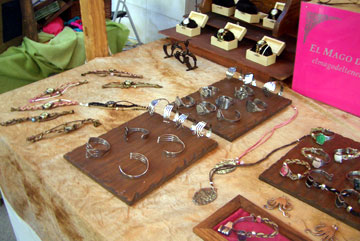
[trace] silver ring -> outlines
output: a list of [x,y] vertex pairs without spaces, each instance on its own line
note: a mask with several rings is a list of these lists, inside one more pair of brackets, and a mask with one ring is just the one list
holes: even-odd
[[159,98],[159,99],[152,100],[149,104],[148,106],[148,110],[150,115],[154,115],[153,114],[155,110],[156,105],[161,101],[163,100],[167,102],[169,105],[170,103],[167,99],[163,98]]
[[241,115],[240,111],[236,110],[235,111],[235,119],[231,119],[225,118],[225,117],[220,109],[219,109],[217,113],[217,119],[220,121],[224,120],[225,121],[232,123],[234,123],[240,121],[241,117]]
[[[85,149],[86,147],[86,158],[96,158],[101,157],[110,150],[110,146],[109,142],[102,138],[96,137],[91,137],[86,144]],[[100,149],[101,148],[94,147],[94,145],[100,145],[105,147]]]
[[247,111],[252,113],[257,112],[265,111],[266,110],[268,105],[263,101],[257,98],[253,100],[255,101],[247,100],[246,106],[247,110]]
[[317,144],[322,145],[327,141],[328,141],[334,138],[335,135],[336,134],[328,129],[327,129],[320,127],[316,127],[318,128],[312,128],[310,133],[312,138],[314,139]]
[[185,145],[183,141],[177,136],[172,134],[164,134],[160,136],[158,136],[157,143],[164,142],[173,142],[181,144],[182,148],[181,150],[177,151],[171,151],[163,150],[163,154],[168,157],[174,157],[178,155],[179,154],[184,151],[185,147]]
[[196,102],[194,98],[190,96],[186,96],[185,99],[189,103],[185,104],[183,100],[177,96],[174,103],[176,104],[174,105],[178,108],[182,107],[189,108],[193,107],[196,103]]
[[220,109],[225,109],[225,110],[229,108],[233,103],[233,98],[232,98],[228,96],[223,95],[216,98],[218,99],[215,100],[216,106]]
[[226,72],[226,78],[229,79],[233,78],[233,77],[236,72],[236,67],[230,67]]
[[254,90],[248,86],[247,85],[243,85],[237,90],[235,86],[235,91],[234,96],[239,99],[242,100],[246,99],[249,96],[253,96],[254,94]]
[[142,132],[143,134],[141,136],[142,139],[146,139],[148,136],[150,132],[149,131],[149,130],[142,128],[131,128],[125,127],[124,136],[125,141],[128,141],[128,137],[131,133],[138,132]]
[[[301,152],[303,156],[311,161],[312,161],[312,166],[315,168],[319,168],[329,163],[330,162],[330,158],[328,154],[321,148],[317,148],[311,147],[309,148],[305,147],[301,149]],[[317,156],[322,156],[325,158],[323,159]]]
[[205,136],[209,138],[210,137],[212,132],[211,127],[211,125],[209,130],[204,130],[204,129],[207,124],[206,122],[202,121],[201,121],[196,124],[197,125],[192,125],[191,128],[190,128],[193,134],[193,135],[197,135],[197,137],[201,137],[205,135]]
[[146,156],[142,154],[138,153],[132,153],[131,151],[130,155],[130,159],[133,160],[138,160],[145,164],[146,166],[146,167],[145,171],[140,174],[136,175],[134,175],[128,174],[124,172],[120,165],[119,166],[120,173],[125,176],[131,179],[139,178],[140,177],[144,175],[148,172],[149,166],[149,162]]
[[205,115],[211,113],[211,112],[215,112],[217,108],[214,104],[211,103],[206,101],[203,101],[199,103],[196,106],[196,108],[197,114],[201,115]]
[[170,118],[172,111],[172,110],[174,106],[172,105],[166,105],[164,109],[163,118],[163,122],[168,123],[170,122]]
[[205,98],[211,97],[215,95],[219,90],[220,89],[214,86],[207,86],[205,87],[201,87],[199,90],[201,96]]
[[348,147],[346,148],[340,149],[336,149],[334,155],[334,161],[340,163],[342,163],[343,160],[349,160],[354,159],[360,157],[360,151],[357,149]]
[[347,173],[346,177],[349,181],[353,182],[354,188],[355,190],[360,191],[360,171],[358,170],[354,171],[351,171]]
[[182,125],[185,121],[188,118],[189,114],[181,114],[180,116],[178,112],[177,112],[173,120],[175,122],[175,126],[179,128],[183,126]]

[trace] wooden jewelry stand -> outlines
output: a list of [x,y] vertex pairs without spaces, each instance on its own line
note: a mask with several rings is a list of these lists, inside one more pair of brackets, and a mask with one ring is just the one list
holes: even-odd
[[[240,100],[235,97],[234,98],[235,88],[239,89],[243,84],[243,82],[233,78],[229,79],[224,79],[211,85],[220,89],[215,96],[207,98],[203,98],[198,91],[188,95],[195,99],[196,103],[203,101],[208,101],[215,105],[215,101],[218,96],[225,95],[233,98],[234,104],[227,110],[221,110],[227,119],[233,118],[235,109],[241,112],[241,120],[235,123],[231,123],[223,120],[219,121],[216,116],[216,111],[205,115],[198,115],[196,109],[196,105],[190,108],[181,107],[179,110],[180,113],[189,114],[188,119],[194,122],[204,121],[204,122],[208,123],[207,128],[210,124],[214,133],[229,141],[232,141],[263,122],[291,104],[291,100],[285,98],[281,96],[271,93],[269,93],[269,97],[265,97],[262,89],[254,86],[250,86],[254,91],[254,96],[249,97],[244,100]],[[253,97],[258,98],[264,101],[268,106],[266,111],[251,113],[246,110],[246,101]],[[183,102],[187,102],[184,98]]]
[[[321,146],[315,143],[315,141],[309,136],[304,139],[300,142],[284,156],[260,175],[259,179],[293,196],[347,224],[359,230],[360,230],[360,218],[352,215],[343,208],[336,208],[335,204],[336,194],[313,187],[309,188],[305,187],[306,176],[304,179],[293,181],[288,178],[282,177],[279,173],[283,163],[287,159],[298,159],[309,162],[311,164],[301,153],[301,149],[304,147],[321,147],[330,157],[330,162],[319,169],[321,169],[334,175],[332,182],[326,180],[322,175],[315,173],[312,175],[317,182],[324,183],[340,191],[344,189],[352,189],[353,187],[352,183],[346,179],[346,174],[353,170],[360,170],[360,163],[359,158],[345,161],[341,164],[334,161],[334,150],[340,148],[352,147],[353,148],[360,149],[360,143],[335,133],[334,139],[327,141]],[[304,170],[304,166],[292,165],[290,167],[293,173],[299,173]],[[355,210],[359,210],[359,206],[357,204],[353,205]],[[347,197],[345,201],[349,202],[352,197]]]
[[[163,123],[163,117],[155,113],[151,117],[149,113],[145,113],[113,129],[99,137],[108,141],[111,146],[110,151],[100,158],[86,158],[86,150],[85,145],[76,148],[72,151],[64,155],[64,158],[87,175],[127,204],[132,205],[144,197],[162,184],[217,147],[217,142],[211,139],[204,137],[199,138],[195,135],[187,128],[176,128],[174,123]],[[168,142],[157,144],[157,137],[163,134],[172,134],[176,135],[185,143],[185,150],[175,157],[167,157],[163,155],[163,150],[180,149],[176,142]],[[129,174],[138,174],[144,172],[145,168],[144,164],[137,160],[129,160],[129,156],[130,152],[140,153],[146,156],[149,161],[149,170],[144,176],[134,179],[130,179],[120,173],[119,168],[119,164]],[[143,128],[150,131],[149,136],[145,139],[141,139],[141,132],[135,132],[128,136],[128,141],[126,142],[124,136],[125,127],[132,128]]]

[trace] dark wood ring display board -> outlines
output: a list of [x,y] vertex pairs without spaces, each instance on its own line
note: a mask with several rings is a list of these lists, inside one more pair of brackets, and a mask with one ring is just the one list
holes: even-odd
[[[129,205],[132,205],[144,197],[156,188],[214,149],[218,146],[217,142],[208,138],[194,136],[189,128],[176,128],[174,123],[163,123],[163,117],[156,113],[152,116],[147,112],[113,129],[99,137],[105,139],[110,143],[111,147],[110,151],[100,158],[92,158],[87,159],[85,156],[86,150],[84,145],[76,148],[72,151],[64,155],[64,158],[117,197]],[[163,154],[163,150],[174,151],[181,150],[181,145],[173,142],[163,142],[157,143],[157,137],[163,134],[173,134],[178,136],[184,143],[186,147],[183,152],[175,157],[167,157]],[[145,171],[145,165],[138,160],[130,160],[129,155],[131,152],[144,154],[149,160],[149,171],[143,176],[136,179],[130,179],[120,173],[119,168],[119,164],[126,173],[133,175],[139,174]],[[141,139],[142,132],[134,132],[128,135],[128,140],[126,143],[124,136],[125,127],[132,128],[143,128],[150,131],[149,136],[145,139]]]
[[[281,96],[271,93],[269,97],[265,96],[262,89],[254,86],[250,86],[254,91],[254,96],[251,96],[243,100],[238,99],[234,96],[235,92],[235,88],[239,89],[243,84],[243,82],[233,78],[229,79],[224,79],[211,85],[220,89],[215,96],[207,98],[202,98],[198,90],[195,92],[189,95],[195,99],[196,103],[203,101],[207,101],[214,104],[217,97],[223,95],[233,98],[234,102],[228,110],[222,110],[222,111],[226,119],[235,119],[235,109],[241,112],[241,120],[237,122],[233,123],[224,120],[219,121],[216,116],[217,111],[204,115],[198,115],[196,109],[196,105],[190,108],[181,107],[178,111],[181,113],[189,114],[188,119],[194,122],[205,121],[207,124],[212,126],[212,132],[229,141],[232,141],[263,122],[291,104],[292,101]],[[265,102],[268,106],[266,111],[251,113],[246,110],[246,100],[256,98],[258,98]],[[186,103],[188,102],[184,97],[182,100]]]
[[[340,191],[344,189],[353,189],[353,184],[346,179],[346,174],[351,171],[356,170],[360,170],[360,158],[345,161],[341,164],[334,161],[334,150],[340,148],[345,148],[350,147],[360,149],[360,143],[335,133],[334,139],[327,141],[321,146],[315,143],[315,141],[309,136],[306,137],[278,161],[262,173],[259,177],[259,179],[293,196],[322,211],[347,224],[359,230],[360,230],[360,217],[356,217],[349,213],[343,208],[336,208],[335,204],[336,194],[313,187],[308,189],[305,185],[306,178],[301,180],[293,181],[288,178],[283,177],[279,175],[283,162],[287,159],[294,159],[307,160],[311,166],[311,162],[302,156],[301,151],[302,147],[312,147],[321,148],[330,155],[330,163],[320,168],[331,174],[335,174],[331,182],[326,180],[321,174],[313,173],[312,175],[317,182],[322,183],[335,188]],[[345,197],[345,201],[353,206],[355,211],[360,211],[360,206],[356,202],[353,194],[352,197]],[[289,165],[289,166],[293,173],[302,173],[304,170],[304,166],[296,165]]]
[[[257,216],[266,217],[278,224],[279,228],[279,233],[290,240],[297,241],[304,241],[311,240],[304,235],[298,232],[279,219],[271,215],[270,213],[259,207],[240,195],[239,195],[219,209],[213,214],[193,228],[194,233],[195,233],[204,240],[209,241],[228,241],[224,237],[213,229],[219,223],[224,220],[239,209],[242,209]],[[276,240],[274,237],[268,240]]]

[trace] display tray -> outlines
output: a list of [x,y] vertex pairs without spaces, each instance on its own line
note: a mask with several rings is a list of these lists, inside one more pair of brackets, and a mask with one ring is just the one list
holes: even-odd
[[[64,155],[64,158],[117,197],[129,205],[132,205],[144,197],[156,188],[217,147],[217,142],[208,138],[194,136],[189,128],[176,128],[174,123],[163,123],[163,117],[156,113],[152,116],[147,112],[111,130],[105,134],[98,136],[110,142],[111,147],[110,151],[100,158],[87,159],[85,156],[86,150],[84,145],[76,148],[72,151]],[[178,144],[171,142],[165,142],[157,143],[157,137],[163,134],[175,134],[185,143],[185,150],[177,156],[170,158],[163,155],[163,150],[174,151],[181,149]],[[121,174],[119,170],[119,163],[125,172],[133,175],[141,173],[145,170],[145,165],[137,160],[129,160],[129,152],[141,153],[149,159],[149,171],[143,176],[136,179],[130,179]],[[141,132],[134,132],[130,134],[126,143],[124,136],[125,127],[132,128],[144,128],[150,131],[148,138],[141,140]]]
[[[180,108],[178,112],[189,114],[188,119],[194,122],[204,121],[204,122],[208,123],[207,128],[211,125],[212,129],[212,132],[229,141],[232,141],[263,122],[291,104],[291,100],[285,98],[276,94],[270,93],[270,97],[265,97],[262,89],[254,86],[250,86],[254,91],[254,96],[243,100],[238,99],[234,97],[235,88],[239,89],[243,84],[243,82],[233,78],[229,79],[224,79],[211,85],[219,88],[219,92],[215,96],[207,98],[202,98],[198,90],[188,96],[195,98],[196,104],[204,100],[214,104],[217,97],[221,95],[225,95],[234,98],[234,104],[227,110],[222,111],[225,117],[229,119],[233,119],[235,109],[241,112],[241,120],[237,122],[233,123],[225,121],[219,121],[216,116],[216,112],[213,112],[206,115],[198,115],[196,109],[196,105],[190,108]],[[246,101],[254,97],[263,100],[268,106],[266,111],[251,113],[246,110]],[[186,99],[182,99],[186,104]]]
[[[340,148],[352,147],[353,148],[360,149],[360,143],[335,133],[334,139],[327,141],[321,146],[315,143],[309,135],[299,142],[299,143],[277,162],[271,166],[260,175],[259,179],[295,197],[320,210],[349,225],[359,230],[360,230],[360,218],[352,215],[343,208],[335,208],[335,201],[336,195],[332,193],[313,187],[310,189],[305,186],[305,178],[294,182],[288,178],[282,177],[279,173],[281,169],[283,161],[296,158],[302,160],[307,160],[302,155],[300,150],[304,147],[322,147],[330,156],[330,163],[322,167],[323,170],[334,175],[332,182],[328,181],[320,174],[313,174],[313,176],[317,182],[324,183],[341,191],[344,189],[353,188],[353,185],[346,179],[346,175],[349,171],[356,170],[360,170],[360,163],[359,158],[351,160],[345,161],[341,164],[334,162],[334,150]],[[293,172],[296,173],[304,171],[304,167],[299,165],[291,165],[290,167]],[[353,197],[345,198],[346,202],[353,204],[354,210],[360,211],[359,205],[351,203]]]
[[[242,209],[250,213],[254,213],[255,215],[259,215],[263,217],[266,217],[273,221],[279,225],[279,233],[290,240],[297,241],[311,240],[304,235],[298,232],[279,219],[273,216],[272,215],[240,195],[239,195],[219,209],[213,214],[193,228],[194,233],[204,240],[211,241],[228,241],[225,237],[213,229],[217,225],[239,209]],[[269,240],[277,240],[273,238]]]

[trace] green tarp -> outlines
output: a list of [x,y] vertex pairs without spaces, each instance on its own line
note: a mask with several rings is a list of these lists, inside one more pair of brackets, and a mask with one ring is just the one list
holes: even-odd
[[[39,33],[39,42],[33,41],[25,37],[21,46],[8,48],[5,52],[0,55],[0,93],[19,87],[81,65],[85,63],[85,51],[83,33],[73,31],[70,27],[65,27],[63,31],[56,36],[44,33]],[[130,31],[126,26],[118,23],[107,21],[106,26],[109,47],[113,54],[121,51],[127,40]]]

